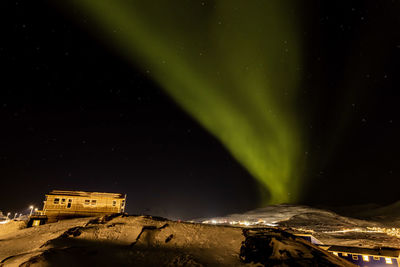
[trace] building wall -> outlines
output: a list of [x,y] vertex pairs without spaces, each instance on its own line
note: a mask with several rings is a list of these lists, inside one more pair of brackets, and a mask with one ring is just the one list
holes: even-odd
[[361,254],[355,254],[339,252],[335,252],[339,255],[336,256],[338,256],[361,267],[370,267],[377,266],[375,267],[382,266],[399,266],[398,263],[397,259],[393,258],[391,258],[392,263],[390,264],[386,263],[385,257],[383,256],[382,256],[375,258],[371,255],[363,255],[367,257],[368,257],[368,261],[365,260]]
[[79,196],[55,195],[46,195],[46,199],[44,202],[43,213],[48,216],[67,215],[80,215],[95,216],[101,214],[106,214],[119,213],[124,211],[125,200],[122,198],[115,198],[104,196],[89,196],[91,197]]

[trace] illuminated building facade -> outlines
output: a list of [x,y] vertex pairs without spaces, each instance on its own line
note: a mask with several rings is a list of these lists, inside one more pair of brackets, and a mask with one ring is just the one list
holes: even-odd
[[399,266],[400,254],[400,250],[393,248],[380,248],[374,249],[353,247],[337,246],[330,246],[327,250],[335,255],[339,257],[347,260],[357,265],[362,267],[395,266]]
[[118,213],[122,213],[125,211],[126,201],[126,195],[118,193],[87,192],[82,191],[74,191],[54,190],[46,195],[43,208],[41,211],[36,212],[35,216],[46,216],[49,223],[52,222],[68,218],[81,217],[100,216]]

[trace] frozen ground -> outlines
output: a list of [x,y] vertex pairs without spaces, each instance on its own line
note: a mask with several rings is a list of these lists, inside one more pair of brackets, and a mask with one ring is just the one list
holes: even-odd
[[266,266],[341,266],[350,266],[348,263],[307,242],[288,233],[310,233],[326,245],[344,245],[368,247],[391,247],[400,248],[400,204],[396,203],[387,207],[367,206],[349,207],[338,211],[342,214],[349,214],[353,217],[340,215],[331,211],[295,205],[277,205],[251,211],[241,214],[234,214],[223,217],[202,219],[191,222],[177,222],[155,217],[143,216],[125,216],[98,218],[88,218],[67,220],[32,228],[24,228],[24,222],[13,221],[5,224],[0,224],[0,266],[261,266],[253,262],[262,262]]
[[[170,221],[165,219],[139,216],[119,216],[100,219],[91,218],[67,220],[32,228],[22,229],[15,222],[0,228],[0,266],[7,266],[263,266],[251,262],[257,259],[268,266],[299,266],[345,266],[352,265],[303,240],[278,229],[270,228],[250,230],[228,225],[214,225],[195,223]],[[262,252],[253,249],[254,233],[262,238]],[[246,239],[246,248],[240,256],[241,246]]]

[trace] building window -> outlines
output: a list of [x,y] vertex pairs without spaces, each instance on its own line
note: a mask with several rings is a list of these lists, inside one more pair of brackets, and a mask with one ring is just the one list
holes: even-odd
[[122,200],[121,207],[124,207],[125,201],[126,200]]
[[390,258],[385,258],[386,265],[387,264],[392,264],[392,259]]
[[90,200],[88,199],[86,199],[84,203],[85,205],[89,205],[90,204]]
[[117,202],[115,201],[117,200],[113,200],[112,205],[114,207],[115,207]]
[[369,256],[365,255],[362,256],[363,260],[368,262],[369,260]]
[[352,258],[354,260],[358,260],[358,256],[357,255],[353,255]]
[[347,257],[349,255],[346,253],[342,253],[343,258],[344,257]]
[[62,198],[64,199],[61,199],[61,204],[65,204],[66,200],[67,199]]
[[68,201],[67,208],[71,208],[72,204],[72,199],[68,199]]
[[59,198],[55,198],[54,200],[54,204],[59,204],[60,199]]
[[380,259],[380,257],[378,256],[373,256],[373,259],[379,261]]
[[97,200],[92,200],[91,203],[92,205],[96,205]]

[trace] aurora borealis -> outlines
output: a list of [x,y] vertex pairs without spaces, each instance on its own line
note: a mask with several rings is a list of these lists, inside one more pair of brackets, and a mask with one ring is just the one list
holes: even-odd
[[0,5],[3,35],[0,45],[0,66],[2,73],[0,96],[0,174],[1,180],[0,211],[25,213],[30,205],[41,207],[44,194],[55,189],[126,193],[128,197],[127,211],[131,214],[149,214],[180,219],[218,216],[230,213],[239,213],[272,203],[288,202],[305,205],[329,207],[370,203],[386,205],[398,200],[400,165],[398,161],[400,126],[397,91],[400,86],[400,50],[399,19],[400,1],[334,1],[312,0],[306,2],[292,1],[204,1],[184,0],[170,1],[108,0],[56,1],[4,0]]
[[105,40],[113,43],[127,57],[134,62],[140,61],[142,66],[170,95],[177,102],[209,131],[217,137],[232,154],[258,181],[263,188],[264,200],[273,203],[293,202],[298,200],[303,167],[299,164],[303,144],[298,113],[293,100],[297,94],[299,77],[300,49],[296,17],[291,4],[287,1],[255,1],[250,3],[242,1],[159,1],[149,3],[145,1],[86,0],[74,2],[92,17]]

